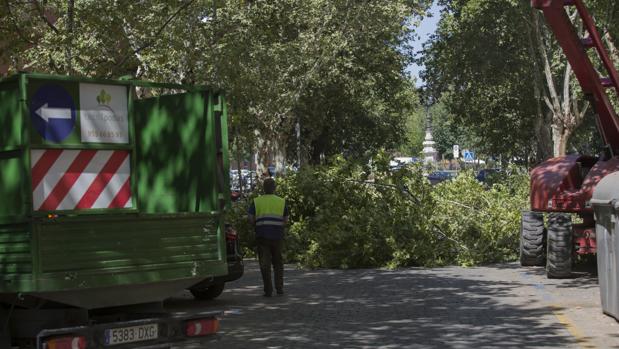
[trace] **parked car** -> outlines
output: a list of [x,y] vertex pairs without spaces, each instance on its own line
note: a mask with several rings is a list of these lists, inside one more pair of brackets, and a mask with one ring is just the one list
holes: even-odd
[[[255,187],[257,183],[256,171],[244,169],[240,171],[236,170],[230,170],[230,187],[233,192],[238,192],[242,191],[246,193],[252,191]],[[239,182],[239,175],[241,180],[239,184]]]
[[501,169],[491,168],[489,169],[483,169],[478,172],[476,176],[476,179],[482,183],[486,183],[489,179],[498,174],[501,173]]
[[452,171],[444,170],[442,171],[435,171],[431,173],[427,176],[427,178],[433,186],[441,182],[452,179],[456,177],[457,177],[458,172],[456,171]]
[[420,162],[421,161],[417,158],[413,157],[395,157],[394,159],[390,161],[389,166],[391,171],[396,171],[408,165],[409,165]]

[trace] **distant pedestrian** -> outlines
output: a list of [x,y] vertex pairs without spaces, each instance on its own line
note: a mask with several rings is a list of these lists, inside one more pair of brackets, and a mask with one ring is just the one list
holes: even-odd
[[263,183],[264,194],[254,199],[249,208],[249,217],[250,223],[254,225],[258,250],[258,256],[264,287],[264,296],[271,297],[273,292],[273,283],[271,271],[271,264],[273,269],[275,289],[278,295],[283,295],[283,272],[284,268],[282,254],[284,230],[289,215],[288,208],[284,199],[275,195],[276,184],[272,178],[266,178]]

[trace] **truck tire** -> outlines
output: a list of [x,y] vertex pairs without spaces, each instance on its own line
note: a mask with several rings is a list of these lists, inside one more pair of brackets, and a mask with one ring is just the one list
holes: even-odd
[[8,329],[1,329],[0,338],[0,348],[12,348],[11,344],[11,337]]
[[225,287],[225,283],[219,283],[203,288],[194,288],[190,289],[191,294],[197,299],[204,300],[211,300],[216,298],[221,295]]
[[542,212],[536,212],[526,211],[522,213],[520,239],[520,262],[522,266],[544,266],[546,262],[545,249],[546,237],[544,225],[544,217]]
[[551,213],[548,217],[548,226],[547,261],[546,269],[548,278],[570,278],[572,269],[572,257],[573,249],[571,215],[564,213]]
[[10,316],[10,311],[6,309],[5,304],[0,304],[0,348],[12,348],[11,343],[10,326],[6,326],[9,320]]

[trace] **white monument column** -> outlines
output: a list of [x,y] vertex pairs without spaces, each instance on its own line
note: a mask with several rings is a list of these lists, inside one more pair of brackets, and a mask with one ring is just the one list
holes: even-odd
[[433,163],[437,161],[437,152],[434,147],[436,143],[433,140],[431,128],[431,118],[427,108],[426,111],[426,120],[427,124],[424,142],[423,143],[423,148],[424,162],[429,163]]

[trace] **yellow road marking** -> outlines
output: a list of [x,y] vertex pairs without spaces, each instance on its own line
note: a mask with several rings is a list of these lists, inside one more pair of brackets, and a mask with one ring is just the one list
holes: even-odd
[[561,324],[562,324],[575,339],[577,343],[581,348],[588,349],[593,349],[598,348],[591,343],[588,339],[572,321],[570,320],[568,316],[563,313],[562,308],[556,305],[551,306],[553,313]]

